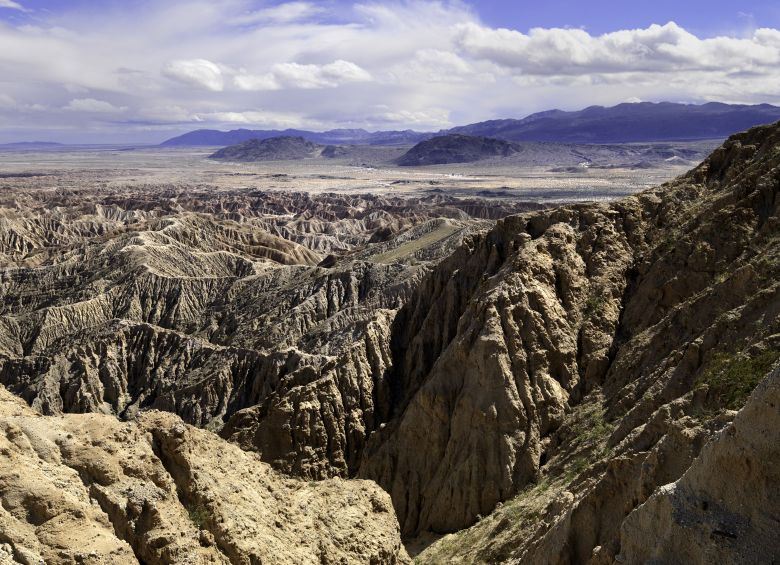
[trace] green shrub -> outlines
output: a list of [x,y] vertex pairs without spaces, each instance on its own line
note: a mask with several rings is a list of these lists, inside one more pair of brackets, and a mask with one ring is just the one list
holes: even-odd
[[604,309],[607,304],[606,298],[602,295],[591,295],[586,302],[585,307],[585,311],[586,315],[591,315],[600,313]]
[[715,355],[709,365],[697,378],[696,385],[708,385],[710,397],[715,399],[719,407],[737,410],[742,407],[753,390],[760,381],[769,371],[780,357],[780,350],[768,350],[760,354],[751,357],[742,353],[734,354],[719,354]]
[[189,517],[193,524],[200,529],[204,529],[206,525],[208,518],[208,513],[206,509],[202,504],[199,503],[195,505],[188,508]]

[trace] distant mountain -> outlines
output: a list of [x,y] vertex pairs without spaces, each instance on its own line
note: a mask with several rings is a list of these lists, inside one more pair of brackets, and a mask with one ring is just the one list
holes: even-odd
[[42,149],[62,147],[64,144],[53,142],[33,141],[31,142],[17,142],[0,144],[0,150],[4,149],[9,150],[32,149]]
[[252,139],[265,139],[282,136],[299,136],[311,142],[326,145],[412,145],[439,135],[454,133],[519,141],[574,143],[615,143],[720,139],[751,127],[780,120],[780,107],[765,104],[752,106],[711,103],[699,105],[663,102],[659,103],[628,103],[610,107],[593,106],[579,111],[552,110],[533,114],[521,119],[499,119],[462,126],[434,133],[409,130],[369,132],[363,129],[338,129],[321,132],[301,130],[258,130],[238,129],[225,132],[205,129],[193,131],[163,142],[162,146],[222,146],[240,143]]
[[220,149],[209,157],[215,159],[231,161],[247,162],[301,159],[314,156],[321,147],[299,136],[282,136],[265,139],[252,139]]
[[471,162],[494,157],[505,157],[519,152],[523,149],[517,144],[503,140],[484,137],[458,134],[447,134],[449,135],[438,136],[420,142],[397,160],[397,164],[404,166],[420,166],[440,164],[461,163]]
[[301,137],[310,142],[326,145],[410,145],[435,134],[417,132],[410,130],[369,132],[362,129],[338,129],[321,132],[289,129],[285,130],[260,130],[238,129],[225,132],[216,130],[202,129],[193,131],[165,141],[161,145],[166,147],[183,146],[222,146],[236,144],[253,139],[261,140],[277,137]]
[[715,103],[697,105],[664,102],[660,103],[628,103],[610,107],[593,106],[580,111],[570,112],[555,110],[534,114],[522,119],[493,120],[450,129],[446,132],[493,137],[515,141],[559,142],[568,143],[614,143],[711,139],[722,138],[757,125],[770,123],[780,120],[780,107],[765,104],[752,106]]

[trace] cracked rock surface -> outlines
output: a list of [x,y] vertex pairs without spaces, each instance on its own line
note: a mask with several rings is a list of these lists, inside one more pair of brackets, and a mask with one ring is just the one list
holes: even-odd
[[172,414],[150,411],[127,423],[103,414],[41,416],[4,389],[0,391],[0,558],[21,563],[223,563],[242,564],[265,563],[402,563],[407,561],[389,496],[371,482],[334,479],[312,483],[280,475],[256,457],[206,431],[191,427]]

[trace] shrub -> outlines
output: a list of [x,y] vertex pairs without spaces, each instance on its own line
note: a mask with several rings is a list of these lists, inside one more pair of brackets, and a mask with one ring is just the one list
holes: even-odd
[[727,354],[723,353],[715,355],[707,368],[701,373],[696,382],[697,385],[707,385],[709,389],[709,396],[714,399],[720,407],[736,410],[740,409],[756,386],[780,358],[780,350],[771,349],[754,356],[749,356],[742,353],[734,354]]
[[205,508],[202,504],[199,503],[195,505],[188,508],[189,517],[193,524],[200,529],[204,529],[208,518],[208,514]]

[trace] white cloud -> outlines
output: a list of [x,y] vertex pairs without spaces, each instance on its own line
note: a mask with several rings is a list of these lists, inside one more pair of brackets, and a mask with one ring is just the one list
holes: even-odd
[[[149,142],[164,139],[164,128],[219,127],[242,124],[260,127],[430,129],[500,117],[517,117],[553,107],[572,109],[594,104],[611,105],[630,99],[702,102],[712,100],[749,103],[780,103],[780,31],[773,29],[743,29],[717,37],[703,38],[673,23],[598,35],[575,29],[502,30],[486,26],[470,7],[459,0],[366,0],[335,11],[336,2],[292,1],[280,4],[242,0],[171,0],[164,2],[127,2],[109,10],[107,3],[66,3],[36,12],[26,25],[13,25],[0,19],[0,69],[3,79],[0,115],[34,131],[67,131],[122,140],[127,132],[148,130]],[[11,136],[4,126],[0,138]]]
[[776,68],[780,63],[780,31],[760,28],[749,38],[720,37],[700,39],[671,21],[664,25],[652,25],[645,29],[623,30],[594,37],[582,29],[532,29],[527,35],[515,30],[487,28],[474,23],[460,25],[456,42],[463,53],[529,74],[540,75],[574,75],[591,73],[710,71],[721,71],[735,69]]
[[234,78],[234,83],[238,89],[246,91],[262,91],[279,90],[282,88],[273,73],[267,73],[262,75],[240,74]]
[[14,9],[21,11],[27,11],[23,6],[16,2],[11,0],[0,0],[0,8]]
[[128,108],[126,107],[118,107],[106,101],[92,98],[84,98],[80,99],[73,99],[63,108],[67,111],[89,113],[106,114],[113,114],[125,112]]
[[402,82],[411,82],[418,81],[428,83],[458,83],[468,81],[474,81],[483,84],[495,83],[495,78],[492,73],[484,69],[478,70],[477,65],[466,60],[454,52],[438,49],[423,49],[416,52],[412,59],[394,67],[390,72]]
[[12,110],[16,113],[21,112],[43,112],[49,109],[47,106],[40,104],[21,104],[9,95],[0,92],[0,111],[8,111]]
[[15,100],[10,96],[6,94],[0,93],[0,108],[7,109],[15,108],[17,104]]
[[331,63],[322,65],[291,63],[283,63],[274,65],[270,73],[262,75],[239,74],[234,80],[237,87],[242,90],[278,90],[284,88],[314,89],[323,88],[333,88],[348,83],[370,81],[372,77],[368,72],[354,63],[343,60],[337,60]]
[[224,124],[233,124],[252,125],[273,128],[292,128],[311,127],[311,122],[303,117],[299,114],[257,111],[258,110],[251,110],[249,111],[209,112],[197,114],[197,119],[200,121],[216,122]]
[[237,16],[230,19],[229,23],[236,25],[271,24],[274,23],[288,23],[307,19],[324,12],[324,8],[308,2],[302,2],[296,1],[285,3],[265,9],[255,11]]
[[164,66],[162,71],[163,75],[169,78],[189,85],[198,87],[217,92],[222,91],[224,87],[224,82],[222,72],[219,66],[209,60],[203,59],[191,59],[189,60],[177,60],[169,62]]
[[179,105],[173,104],[168,105],[145,107],[138,111],[138,115],[141,120],[152,122],[159,124],[174,123],[201,122],[201,118]]
[[449,118],[449,111],[439,108],[431,108],[419,111],[401,110],[393,110],[384,106],[378,106],[380,112],[370,116],[374,122],[382,124],[391,124],[404,123],[412,126],[438,129],[450,127],[454,125]]

